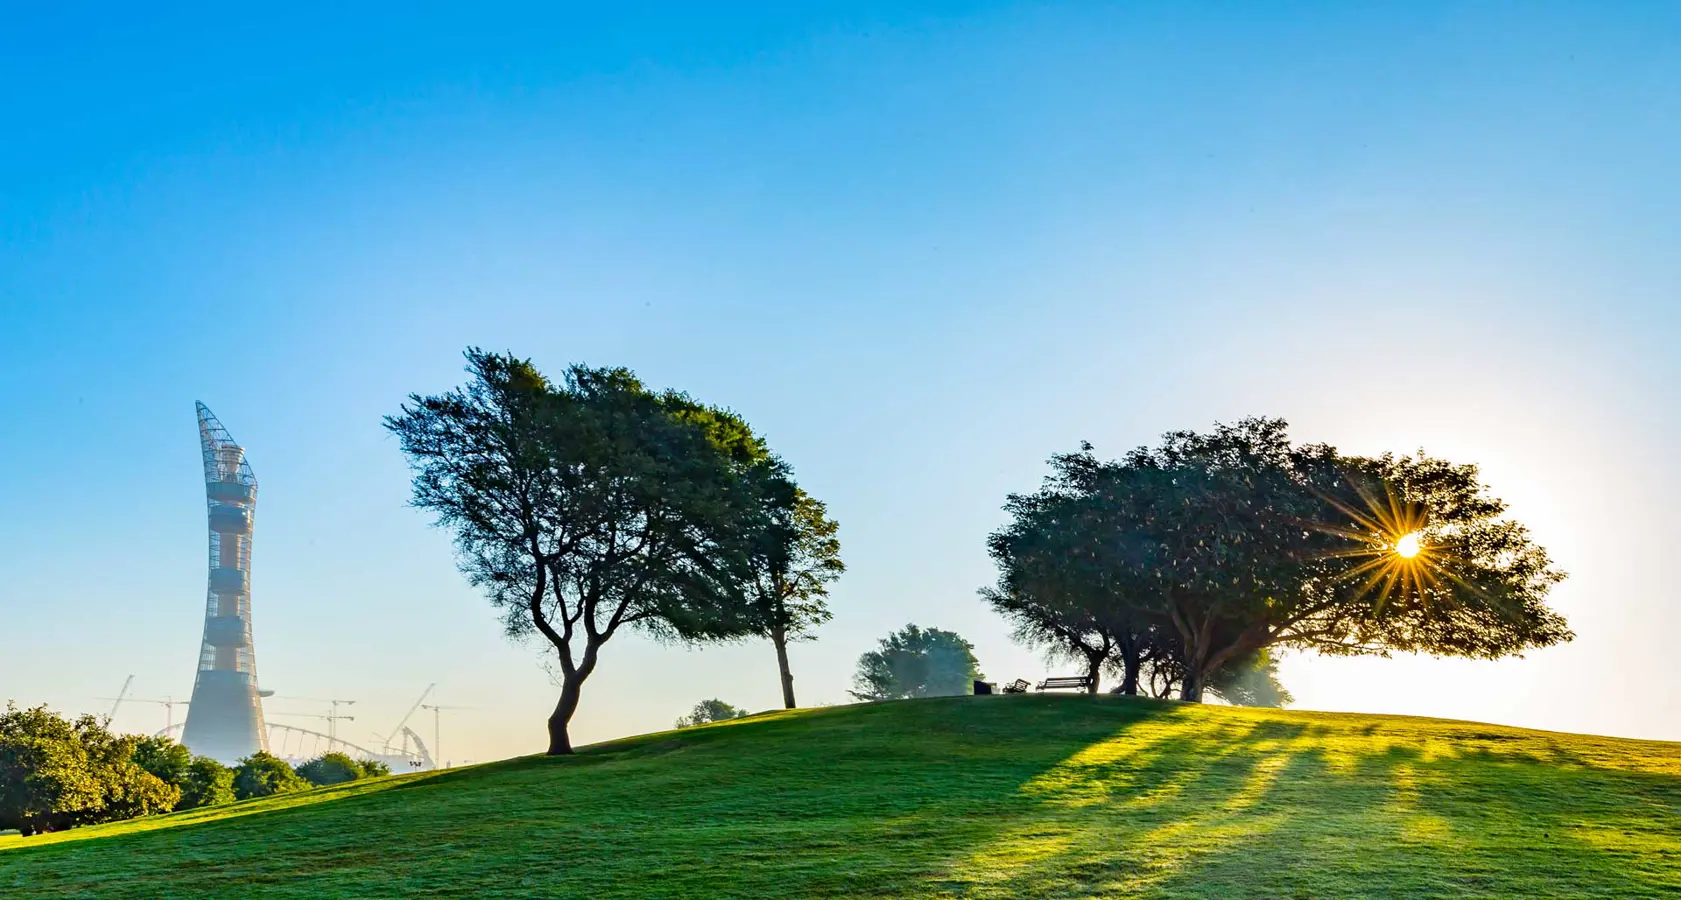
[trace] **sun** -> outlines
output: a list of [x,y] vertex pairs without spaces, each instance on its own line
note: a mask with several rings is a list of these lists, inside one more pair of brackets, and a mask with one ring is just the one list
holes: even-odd
[[1398,539],[1393,548],[1396,555],[1408,559],[1418,556],[1422,549],[1422,542],[1420,533],[1415,531],[1406,534]]

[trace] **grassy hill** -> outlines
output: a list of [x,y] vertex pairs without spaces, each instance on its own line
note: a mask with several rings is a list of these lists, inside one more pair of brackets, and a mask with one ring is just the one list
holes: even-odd
[[1102,696],[993,696],[802,710],[597,745],[570,759],[524,758],[437,774],[398,776],[293,795],[28,839],[0,837],[0,896],[246,896],[697,897],[1077,897],[1113,895],[1243,897],[1657,897],[1681,893],[1681,745],[1559,734],[1440,720],[1191,706]]

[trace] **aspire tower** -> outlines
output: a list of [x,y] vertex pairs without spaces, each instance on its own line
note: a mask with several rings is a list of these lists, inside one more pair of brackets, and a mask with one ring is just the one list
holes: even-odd
[[229,763],[268,747],[260,698],[268,693],[258,689],[252,635],[250,581],[251,541],[257,482],[241,448],[203,402],[196,404],[208,505],[209,575],[204,628],[197,673],[181,741],[195,753]]

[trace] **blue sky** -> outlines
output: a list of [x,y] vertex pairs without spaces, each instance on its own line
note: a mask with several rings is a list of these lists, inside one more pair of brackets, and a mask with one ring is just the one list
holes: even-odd
[[[571,361],[618,365],[745,413],[839,517],[849,571],[832,600],[837,619],[793,659],[802,701],[843,702],[855,656],[908,620],[966,634],[991,677],[1032,677],[1047,669],[974,599],[991,575],[983,544],[1007,492],[1035,487],[1047,456],[1087,438],[1112,455],[1169,430],[1261,413],[1289,417],[1298,436],[1362,451],[1418,449],[1473,463],[1573,576],[1554,596],[1580,635],[1573,645],[1502,662],[1287,659],[1284,677],[1303,707],[1407,712],[1681,740],[1681,670],[1669,648],[1681,621],[1667,576],[1678,527],[1681,291],[1681,11],[1669,4],[1308,4],[848,4],[712,5],[288,8],[283,10],[10,8],[0,42],[0,697],[91,711],[132,672],[138,697],[189,694],[204,594],[203,510],[192,401],[204,400],[244,445],[262,483],[253,566],[258,671],[281,696],[356,698],[354,735],[388,730],[428,682],[461,710],[445,721],[445,756],[475,760],[540,749],[553,690],[533,648],[507,645],[489,608],[455,574],[446,537],[407,507],[407,469],[378,422],[410,393],[457,384],[465,345],[512,349],[555,371]],[[773,653],[759,644],[694,651],[627,640],[610,646],[576,723],[584,741],[660,727],[710,695],[758,709],[778,702]],[[137,704],[117,724],[161,728],[162,710]],[[319,703],[275,699],[270,708],[318,712]]]

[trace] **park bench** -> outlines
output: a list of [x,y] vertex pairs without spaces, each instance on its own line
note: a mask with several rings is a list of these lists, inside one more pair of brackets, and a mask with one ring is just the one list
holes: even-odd
[[1088,676],[1070,676],[1068,677],[1055,677],[1044,679],[1037,687],[1037,691],[1074,689],[1083,690],[1089,690],[1092,686],[1092,679]]
[[1014,694],[1025,693],[1031,686],[1028,681],[1021,679],[1016,680],[1004,686],[1002,692],[1006,694]]

